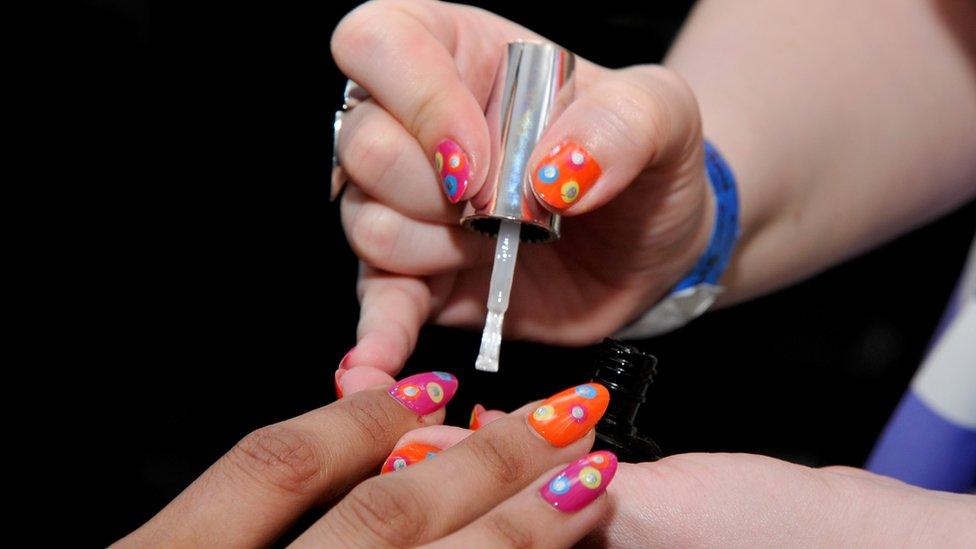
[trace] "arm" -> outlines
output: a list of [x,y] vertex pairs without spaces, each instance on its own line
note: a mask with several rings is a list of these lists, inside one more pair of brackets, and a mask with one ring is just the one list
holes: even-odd
[[725,278],[725,304],[741,301],[795,282],[946,213],[976,195],[976,4],[966,1],[875,0],[862,2],[781,0],[744,3],[705,0],[697,6],[664,63],[687,79],[699,100],[705,134],[719,146],[737,174],[742,205],[742,237]]

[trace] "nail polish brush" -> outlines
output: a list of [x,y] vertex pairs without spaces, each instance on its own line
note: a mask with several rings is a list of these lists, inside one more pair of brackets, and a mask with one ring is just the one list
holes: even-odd
[[537,243],[555,241],[559,236],[560,217],[541,206],[533,193],[526,172],[528,160],[548,124],[562,112],[572,99],[576,59],[572,53],[551,43],[519,41],[507,44],[498,69],[486,112],[492,146],[488,177],[484,188],[467,206],[461,222],[465,227],[498,238],[487,305],[487,315],[479,356],[475,365],[478,370],[497,372],[504,316],[508,306],[520,241]]

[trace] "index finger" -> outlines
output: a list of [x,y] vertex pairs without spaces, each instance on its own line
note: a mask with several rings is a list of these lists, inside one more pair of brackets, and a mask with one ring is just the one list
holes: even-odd
[[[489,137],[482,106],[461,79],[452,53],[459,31],[451,14],[452,6],[436,2],[421,7],[419,3],[396,2],[372,2],[355,9],[339,23],[332,37],[331,46],[334,60],[343,73],[363,87],[416,138],[436,169],[448,199],[455,203],[473,195],[488,173]],[[476,33],[475,28],[464,32]],[[484,77],[490,81],[491,73]]]
[[296,545],[321,545],[325,543],[343,543],[355,546],[410,546],[435,540],[469,523],[518,491],[554,465],[572,460],[584,454],[593,442],[593,427],[606,409],[609,399],[608,391],[600,384],[589,383],[568,389],[539,404],[519,410],[484,427],[449,449],[396,473],[375,477],[360,484],[296,541]]
[[273,541],[308,508],[342,493],[359,480],[374,473],[401,435],[414,428],[441,423],[444,416],[443,408],[457,391],[457,378],[444,372],[430,372],[409,377],[396,384],[387,376],[389,384],[351,394],[332,404],[286,421],[259,429],[246,436],[144,526],[120,542],[124,545],[227,546],[260,546]]

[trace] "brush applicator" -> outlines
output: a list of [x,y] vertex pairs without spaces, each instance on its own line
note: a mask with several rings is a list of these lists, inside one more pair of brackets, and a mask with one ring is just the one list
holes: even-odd
[[559,238],[560,218],[539,204],[532,191],[527,172],[528,160],[549,123],[561,113],[572,99],[575,70],[575,57],[571,52],[550,43],[518,41],[508,44],[499,66],[486,112],[492,147],[489,174],[484,188],[466,207],[461,223],[470,229],[498,237],[487,305],[487,317],[476,369],[497,372],[504,317],[508,305],[520,241],[533,242],[549,242]]

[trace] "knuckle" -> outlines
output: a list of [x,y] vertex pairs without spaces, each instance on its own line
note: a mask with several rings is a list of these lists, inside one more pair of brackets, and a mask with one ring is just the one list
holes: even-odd
[[419,137],[426,126],[432,125],[442,112],[446,112],[444,107],[453,103],[449,98],[453,87],[440,83],[435,85],[428,85],[418,98],[412,109],[412,114],[406,119],[405,127],[410,134]]
[[605,96],[606,121],[613,131],[622,137],[632,150],[644,152],[658,144],[661,138],[669,133],[669,116],[667,106],[653,90],[628,79],[620,79],[608,84]]
[[531,547],[535,545],[532,533],[522,525],[500,513],[493,513],[486,516],[484,520],[483,526],[487,532],[489,538],[494,542],[492,546],[498,546],[519,549]]
[[382,16],[380,12],[385,9],[382,2],[374,0],[362,4],[344,16],[335,28],[330,41],[330,46],[334,57],[340,64],[347,53],[356,51],[365,52],[371,52],[375,47],[377,38],[381,38],[384,25],[378,24],[378,18]]
[[403,145],[398,132],[393,131],[377,117],[375,112],[371,109],[358,127],[354,127],[348,138],[346,146],[340,150],[343,168],[347,170],[352,180],[367,193],[374,194],[381,184],[390,174],[395,173],[395,167],[403,151]]
[[472,454],[480,461],[481,468],[496,482],[502,485],[508,485],[519,482],[528,474],[529,462],[527,456],[531,455],[528,450],[521,445],[495,436],[486,436],[484,437],[471,437],[469,442]]
[[229,462],[249,476],[283,491],[302,494],[307,493],[312,489],[313,480],[318,476],[321,470],[321,462],[310,436],[303,431],[282,425],[275,425],[256,430],[245,437],[228,453],[227,458]]
[[397,418],[397,412],[392,406],[401,406],[389,398],[379,400],[366,398],[359,394],[355,394],[344,400],[345,416],[351,423],[354,430],[362,437],[364,444],[374,447],[390,448],[400,435],[400,430],[397,426],[402,422]]
[[428,507],[420,496],[422,490],[408,479],[402,478],[375,478],[361,484],[354,489],[337,505],[336,510],[343,523],[352,531],[363,533],[385,544],[396,546],[411,546],[422,542],[429,528],[429,521],[426,511]]
[[396,248],[401,224],[397,214],[388,208],[372,202],[366,202],[359,208],[351,222],[351,229],[349,235],[350,244],[357,255],[368,263],[382,267],[387,266]]
[[347,14],[339,23],[333,33],[330,42],[331,51],[338,65],[343,69],[348,60],[370,58],[379,50],[396,46],[401,41],[410,36],[397,32],[412,20],[416,21],[415,13],[429,12],[437,4],[426,0],[372,0],[362,4]]

